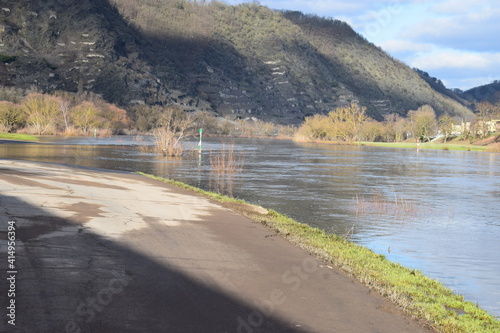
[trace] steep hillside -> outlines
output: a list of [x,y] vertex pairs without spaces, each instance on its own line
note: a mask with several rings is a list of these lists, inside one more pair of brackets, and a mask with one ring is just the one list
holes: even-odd
[[26,89],[34,86],[43,91],[64,90],[75,92],[92,91],[103,95],[108,101],[123,105],[144,104],[176,104],[187,110],[206,110],[234,117],[255,117],[280,123],[299,123],[308,115],[326,112],[356,100],[367,106],[371,116],[380,120],[387,112],[403,114],[424,104],[431,104],[438,113],[465,114],[470,112],[463,105],[436,91],[416,73],[364,39],[343,22],[323,19],[294,12],[281,13],[256,4],[230,6],[216,1],[206,2],[175,0],[3,0],[0,12],[0,84]]
[[0,54],[8,58],[0,64],[0,83],[5,86],[14,86],[26,89],[32,86],[44,92],[56,90],[63,90],[73,92],[94,91],[100,93],[109,101],[123,104],[135,99],[141,99],[159,89],[156,77],[149,72],[149,67],[142,52],[140,33],[131,27],[110,4],[107,0],[68,0],[62,1],[17,0],[13,1],[3,1],[0,16]]
[[461,93],[461,97],[471,102],[472,103],[476,103],[480,102],[485,101],[489,102],[493,104],[500,104],[500,82],[497,80],[492,83],[470,89]]
[[421,78],[428,83],[430,87],[443,95],[448,97],[458,102],[463,105],[470,107],[470,102],[462,97],[462,94],[455,89],[450,89],[446,87],[440,79],[431,76],[426,72],[416,68],[413,70],[418,73]]
[[434,89],[409,67],[401,62],[392,58],[381,49],[370,43],[344,23],[307,15],[297,12],[287,12],[284,16],[299,26],[306,35],[311,44],[334,65],[338,80],[347,86],[363,104],[367,105],[373,116],[382,115],[392,112],[403,114],[424,104],[428,104],[434,107],[438,114],[447,113],[461,115],[469,114],[471,112],[461,104],[438,92]]

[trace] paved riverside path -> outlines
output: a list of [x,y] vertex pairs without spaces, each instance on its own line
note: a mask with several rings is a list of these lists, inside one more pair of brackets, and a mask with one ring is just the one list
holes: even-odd
[[[303,332],[426,332],[421,326],[404,316],[393,305],[337,270],[314,258],[268,229],[206,198],[139,175],[57,165],[0,159],[0,224],[1,254],[0,307],[1,315],[0,332]],[[15,247],[15,297],[7,297],[11,281],[7,281],[7,226],[9,221],[15,221],[16,242]],[[9,323],[7,306],[15,299],[15,327]]]

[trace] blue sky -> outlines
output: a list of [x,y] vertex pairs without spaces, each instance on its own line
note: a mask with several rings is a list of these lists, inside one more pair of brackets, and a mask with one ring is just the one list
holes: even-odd
[[[389,0],[383,1],[355,0],[260,0],[259,3],[274,9],[298,10],[304,12],[346,21],[358,32],[364,35],[368,40],[381,47],[391,55],[412,67],[417,67],[442,80],[447,87],[465,89],[484,84],[500,79],[500,5],[497,0]],[[225,0],[229,4],[237,4],[249,1],[233,0]]]

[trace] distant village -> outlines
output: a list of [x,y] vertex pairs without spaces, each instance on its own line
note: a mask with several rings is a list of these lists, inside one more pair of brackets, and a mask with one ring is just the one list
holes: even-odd
[[488,121],[484,121],[480,120],[476,122],[467,121],[462,121],[461,124],[455,125],[453,126],[453,130],[452,134],[458,136],[462,135],[464,133],[468,133],[472,131],[474,126],[476,128],[476,132],[478,135],[485,136],[491,134],[500,133],[500,119],[495,119]]

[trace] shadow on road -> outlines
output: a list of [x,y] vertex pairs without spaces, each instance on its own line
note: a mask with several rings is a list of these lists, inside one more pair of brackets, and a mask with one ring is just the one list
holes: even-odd
[[[0,280],[2,319],[0,331],[15,332],[260,332],[306,332],[299,328],[291,327],[282,319],[275,317],[266,317],[256,308],[192,278],[179,270],[159,263],[155,258],[151,258],[109,239],[89,232],[81,222],[60,218],[39,207],[35,207],[14,197],[2,194],[0,198],[0,234],[2,242],[0,267],[3,276]],[[14,298],[5,297],[10,285],[5,277],[8,271],[6,242],[8,221],[16,221],[16,278]],[[15,299],[15,327],[7,323],[6,315],[9,299]],[[14,215],[8,212],[22,211]]]

